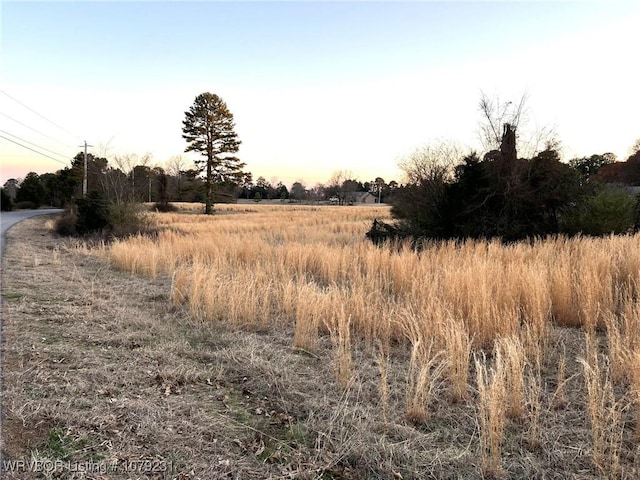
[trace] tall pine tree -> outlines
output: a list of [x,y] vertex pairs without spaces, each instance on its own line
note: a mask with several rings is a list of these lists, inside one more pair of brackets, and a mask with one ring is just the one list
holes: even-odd
[[242,176],[242,169],[245,165],[234,154],[238,152],[240,143],[234,130],[235,125],[232,114],[225,103],[218,95],[206,92],[197,96],[193,104],[185,114],[185,119],[183,123],[183,138],[187,141],[188,145],[184,152],[194,151],[201,154],[205,159],[194,161],[201,172],[206,170],[206,199],[205,214],[211,214],[214,200],[214,185],[218,183],[231,182],[238,183]]

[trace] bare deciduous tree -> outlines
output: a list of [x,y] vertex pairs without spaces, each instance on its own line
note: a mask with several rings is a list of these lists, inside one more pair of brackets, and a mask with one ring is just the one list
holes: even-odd
[[328,191],[337,196],[339,204],[343,205],[347,202],[347,198],[354,193],[352,180],[356,178],[352,171],[348,170],[337,170],[339,171],[334,171],[331,177],[328,181],[326,187]]
[[182,175],[184,171],[186,171],[189,164],[189,159],[182,155],[173,155],[166,163],[166,169],[168,174],[175,180],[175,184],[168,187],[172,192],[170,192],[178,196],[182,189]]
[[507,124],[511,125],[514,129],[518,129],[525,114],[525,107],[528,97],[526,93],[522,95],[519,101],[516,103],[509,101],[501,101],[498,96],[491,98],[481,91],[481,98],[479,104],[479,108],[482,118],[479,128],[480,138],[483,146],[487,151],[499,149],[501,144],[503,132],[503,126]]
[[412,153],[401,160],[398,164],[400,168],[405,174],[405,182],[409,184],[417,185],[436,180],[441,181],[449,181],[453,176],[455,166],[461,162],[463,155],[463,149],[459,144],[453,141],[441,139],[429,144],[423,146],[417,149]]
[[481,143],[485,151],[498,150],[501,146],[504,125],[508,124],[515,130],[517,138],[517,149],[520,157],[529,158],[546,149],[560,149],[560,142],[555,127],[551,126],[529,126],[530,115],[528,105],[529,97],[526,92],[516,101],[503,101],[497,96],[489,97],[485,92],[481,92],[481,98],[479,104],[481,119],[479,127],[479,135]]

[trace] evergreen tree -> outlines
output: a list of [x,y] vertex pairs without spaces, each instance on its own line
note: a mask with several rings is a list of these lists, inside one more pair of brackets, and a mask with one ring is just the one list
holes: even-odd
[[242,168],[246,165],[233,155],[238,152],[240,143],[234,130],[235,125],[232,114],[225,103],[218,95],[206,92],[197,96],[193,104],[185,114],[185,118],[183,122],[183,138],[187,141],[188,145],[184,152],[194,151],[201,154],[205,159],[195,161],[201,172],[206,170],[206,183],[205,214],[211,214],[214,197],[214,184],[218,183],[229,182],[239,183],[243,176]]
[[35,208],[41,207],[45,199],[45,188],[39,176],[34,172],[29,172],[21,183],[17,191],[16,198],[17,202],[32,202]]

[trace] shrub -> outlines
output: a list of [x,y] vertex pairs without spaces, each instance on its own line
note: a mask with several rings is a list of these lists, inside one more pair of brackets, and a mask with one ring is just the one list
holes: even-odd
[[55,225],[55,230],[59,235],[68,236],[73,236],[77,234],[76,227],[76,223],[78,218],[76,212],[74,208],[67,208],[63,214],[56,220]]
[[153,230],[150,219],[145,213],[141,204],[131,203],[114,204],[109,205],[108,212],[109,227],[108,234],[112,237],[124,237],[141,233],[149,233]]
[[95,192],[90,192],[86,198],[80,198],[76,200],[77,210],[76,230],[79,235],[98,232],[106,229],[110,226],[109,217],[109,203],[99,194]]
[[88,197],[76,200],[77,207],[68,208],[56,222],[55,229],[58,234],[68,236],[97,234],[102,238],[124,237],[141,233],[150,233],[154,230],[150,218],[144,213],[142,204],[132,203],[109,203],[97,194],[90,194]]
[[166,202],[157,202],[152,205],[151,210],[151,211],[166,212],[174,212],[178,210],[178,208],[174,205],[170,203]]
[[13,207],[13,203],[10,196],[7,193],[4,188],[0,188],[0,206],[2,211],[11,211]]
[[19,209],[17,210],[24,209],[37,209],[38,205],[35,203],[31,201],[18,201],[20,202],[16,202],[13,206],[14,209]]
[[572,234],[581,233],[587,235],[600,236],[604,235],[625,233],[633,228],[636,204],[634,197],[621,188],[613,187],[605,187],[586,200],[570,214],[564,216],[562,220],[562,230]]

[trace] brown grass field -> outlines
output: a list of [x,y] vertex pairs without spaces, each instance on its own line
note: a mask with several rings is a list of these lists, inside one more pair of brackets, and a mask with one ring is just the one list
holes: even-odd
[[150,214],[160,233],[98,245],[63,239],[52,233],[52,220],[36,217],[11,229],[2,266],[3,369],[2,374],[2,457],[39,466],[5,471],[4,478],[338,479],[597,478],[639,478],[640,470],[640,236],[557,238],[510,245],[484,241],[432,243],[417,252],[401,244],[377,248],[363,238],[373,219],[389,219],[389,208],[276,205],[221,205],[213,217],[196,214],[194,205],[172,214]]

